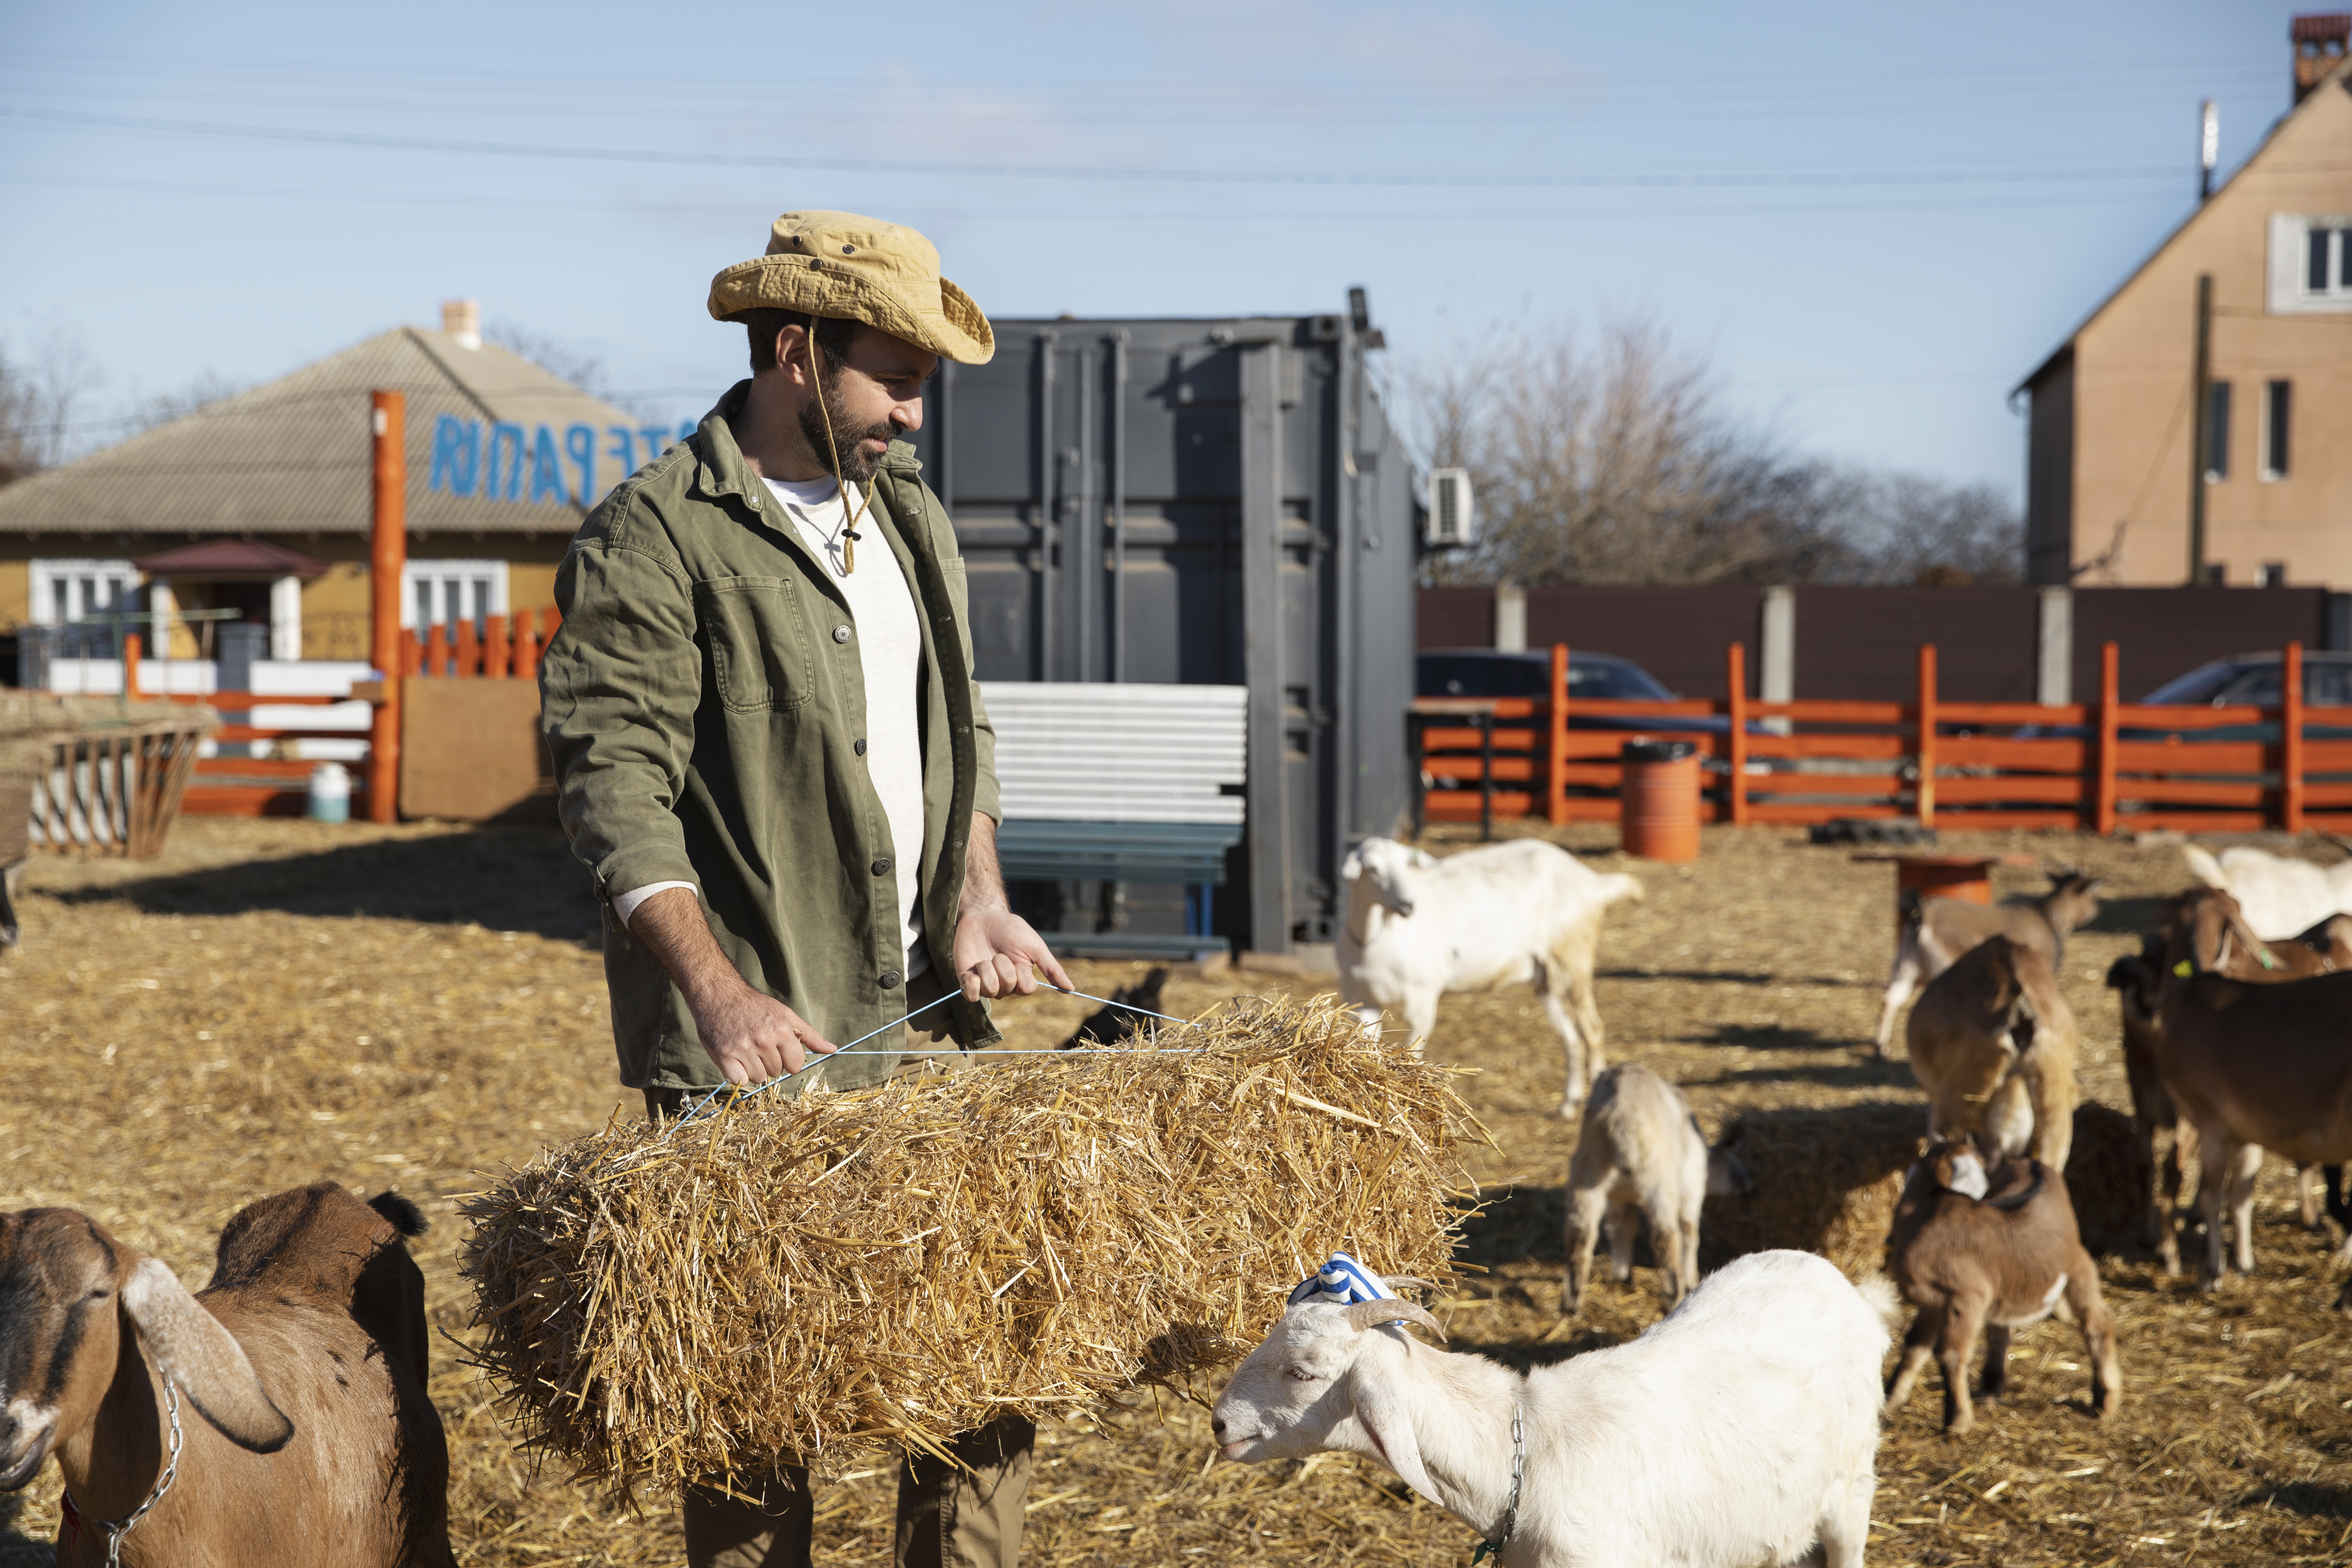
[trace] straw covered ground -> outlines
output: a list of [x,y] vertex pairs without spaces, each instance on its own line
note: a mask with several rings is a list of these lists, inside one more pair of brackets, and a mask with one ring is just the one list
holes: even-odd
[[[585,883],[551,834],[188,821],[160,864],[40,862],[20,903],[26,942],[0,957],[0,1037],[10,1043],[11,1092],[0,1104],[0,1205],[74,1205],[201,1284],[220,1224],[252,1197],[322,1176],[415,1196],[436,1223],[418,1247],[437,1337],[433,1386],[449,1427],[457,1552],[470,1565],[678,1563],[676,1514],[657,1489],[634,1512],[522,1451],[497,1391],[466,1364],[485,1344],[457,1260],[464,1200],[640,1108],[615,1087]],[[1874,1563],[2310,1563],[2352,1561],[2352,1332],[2333,1311],[2326,1239],[2298,1229],[2286,1173],[2273,1165],[2259,1188],[2255,1274],[2205,1298],[2128,1248],[2102,1261],[2127,1376],[2121,1411],[2094,1422],[2078,1336],[2053,1321],[2017,1335],[2009,1397],[1961,1441],[1939,1435],[1936,1374],[1888,1426],[1871,1548]],[[1903,1113],[1922,1104],[1906,1068],[1866,1053],[1890,947],[1892,872],[1775,830],[1709,830],[1703,862],[1684,869],[1616,861],[1607,829],[1576,829],[1572,847],[1644,879],[1648,900],[1612,912],[1599,987],[1613,1058],[1642,1060],[1684,1086],[1710,1134],[1738,1119],[1744,1144],[1778,1181],[1744,1214],[1710,1208],[1708,1246],[1816,1225],[1832,1251],[1866,1255],[1869,1220],[1836,1186],[1899,1154]],[[1025,1560],[1050,1566],[1212,1562],[1459,1564],[1471,1537],[1374,1467],[1342,1458],[1252,1468],[1213,1464],[1198,1394],[1198,1387],[1122,1393],[1043,1428]],[[1452,1079],[1498,1144],[1463,1151],[1489,1203],[1465,1228],[1462,1278],[1433,1304],[1457,1347],[1529,1365],[1622,1342],[1658,1318],[1650,1273],[1595,1285],[1576,1321],[1558,1318],[1563,1174],[1573,1134],[1555,1119],[1560,1056],[1531,997],[1507,993],[1447,1000],[1429,1059],[1478,1073]],[[2177,847],[2053,836],[1947,836],[1946,847],[2028,851],[2111,877],[2116,902],[2069,946],[2062,980],[2084,1024],[2083,1089],[2105,1112],[2128,1108],[2105,968],[2183,876]],[[820,1562],[841,1566],[889,1561],[894,1466],[880,1458],[853,1467],[820,1501]],[[0,1508],[0,1564],[45,1563],[58,1513],[55,1470]],[[1176,975],[1166,1010],[1194,1016],[1244,993],[1316,993],[1312,977]],[[1011,1045],[1055,1045],[1093,1005],[1048,996],[1003,1010]],[[1082,964],[1079,979],[1097,992],[1137,976],[1131,965]],[[1267,1293],[1296,1279],[1286,1259],[1244,1287]],[[1300,1190],[1297,1208],[1328,1207],[1346,1195]],[[2022,869],[2000,874],[2004,893],[2039,885]]]

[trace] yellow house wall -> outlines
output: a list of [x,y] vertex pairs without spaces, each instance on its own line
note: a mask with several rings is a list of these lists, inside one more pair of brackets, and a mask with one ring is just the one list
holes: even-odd
[[[2301,112],[2076,336],[2073,548],[2080,584],[2176,585],[2187,579],[2197,277],[2213,277],[2210,374],[2232,384],[2228,479],[2208,486],[2206,560],[2222,564],[2231,584],[2252,584],[2263,563],[2286,563],[2290,584],[2352,587],[2352,312],[2273,316],[2268,310],[2270,221],[2273,214],[2352,214],[2352,98],[2339,79],[2318,89]],[[2273,481],[2260,478],[2263,384],[2275,378],[2293,382],[2289,476]]]

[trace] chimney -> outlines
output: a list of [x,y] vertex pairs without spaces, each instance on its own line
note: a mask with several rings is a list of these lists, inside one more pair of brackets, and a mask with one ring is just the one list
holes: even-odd
[[469,350],[479,350],[483,342],[480,328],[480,309],[478,300],[446,300],[442,306],[442,330],[461,347]]
[[2303,15],[2292,18],[2290,35],[2294,55],[2294,100],[2298,106],[2316,86],[2342,64],[2352,45],[2352,13]]

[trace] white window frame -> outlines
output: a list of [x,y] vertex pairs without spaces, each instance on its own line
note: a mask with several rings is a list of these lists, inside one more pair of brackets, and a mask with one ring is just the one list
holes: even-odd
[[[2270,225],[2268,309],[2273,314],[2352,313],[2352,281],[2347,281],[2352,247],[2352,214],[2273,214]],[[2331,276],[2336,281],[2316,292],[2307,288],[2308,236],[2315,226],[2336,231],[2333,247]]]
[[[31,616],[34,626],[60,625],[55,603],[58,584],[65,584],[68,601],[67,621],[76,621],[108,608],[127,612],[137,607],[142,584],[140,571],[128,559],[73,558],[34,558],[30,563]],[[82,604],[81,585],[85,581],[101,583],[111,580],[117,584],[117,593],[110,604]]]
[[[454,582],[469,585],[487,581],[488,604],[481,613],[485,617],[509,614],[509,564],[502,560],[461,559],[412,560],[404,564],[400,605],[401,626],[423,637],[425,627],[417,624],[418,585],[428,579],[436,585],[435,602],[436,624],[454,625],[446,615],[447,588]],[[469,614],[459,618],[475,618]]]

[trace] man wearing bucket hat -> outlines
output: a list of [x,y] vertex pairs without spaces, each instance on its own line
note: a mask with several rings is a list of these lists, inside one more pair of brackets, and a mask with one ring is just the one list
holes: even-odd
[[[663,1116],[719,1085],[800,1073],[845,1089],[878,1082],[895,1068],[908,1020],[970,1048],[997,1040],[984,999],[1070,981],[1034,930],[1008,909],[994,852],[993,733],[973,675],[964,565],[950,522],[903,437],[920,427],[922,385],[941,356],[980,364],[993,354],[991,325],[916,231],[854,215],[808,210],[778,218],[763,256],[720,271],[708,299],[711,317],[748,327],[752,376],[727,392],[696,432],[616,488],[586,519],[557,576],[562,622],[541,663],[543,724],[558,773],[560,812],[604,904],[605,963],[621,1074]],[[1034,1428],[1009,1416],[901,1469],[897,1563],[1011,1565],[1018,1554]],[[699,1568],[808,1563],[814,1511],[805,1469],[782,1465],[766,1479],[736,1478],[737,1497],[692,1487],[683,1501],[689,1563]]]

